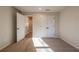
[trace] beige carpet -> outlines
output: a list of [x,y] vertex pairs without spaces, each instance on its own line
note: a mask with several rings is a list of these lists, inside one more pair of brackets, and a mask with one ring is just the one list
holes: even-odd
[[60,52],[78,52],[79,50],[78,50],[70,45],[64,41],[60,39],[54,39],[56,38],[52,39],[53,38],[47,39],[46,38],[42,40],[53,50],[51,51]]

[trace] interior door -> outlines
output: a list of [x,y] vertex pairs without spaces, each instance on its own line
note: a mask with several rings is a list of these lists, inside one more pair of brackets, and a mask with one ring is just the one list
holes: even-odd
[[46,24],[46,15],[41,15],[43,14],[39,15],[41,14],[34,14],[33,17],[33,36],[34,38],[38,38],[45,37],[47,32],[46,32],[45,28]]
[[17,13],[17,42],[21,40],[25,37],[25,19],[24,15],[23,15],[19,13]]
[[36,14],[34,15],[33,16],[33,37],[38,37],[36,38],[41,37],[39,38],[44,37],[55,37],[55,20],[53,16],[54,15],[48,14]]
[[51,15],[47,15],[47,28],[46,26],[47,36],[45,37],[55,37],[55,20],[53,16]]

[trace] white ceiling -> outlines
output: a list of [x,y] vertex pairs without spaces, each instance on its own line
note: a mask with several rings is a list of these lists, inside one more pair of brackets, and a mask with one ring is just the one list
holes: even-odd
[[[17,6],[14,8],[16,8],[23,12],[54,12],[58,12],[65,8],[64,6]],[[42,8],[40,11],[39,8]],[[50,10],[49,11],[49,9],[50,9]],[[48,11],[46,11],[46,10],[47,10]]]

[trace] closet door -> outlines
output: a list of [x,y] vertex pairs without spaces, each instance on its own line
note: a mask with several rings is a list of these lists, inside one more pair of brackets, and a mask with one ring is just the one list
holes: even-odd
[[47,24],[47,20],[45,19],[47,19],[47,15],[43,14],[45,15],[41,15],[39,21],[40,19],[40,28],[39,26],[40,30],[41,33],[40,34],[40,37],[46,37],[47,36],[47,32],[46,28]]
[[36,15],[33,15],[33,36],[34,38],[38,38],[45,37],[47,34],[46,28],[45,28],[47,24],[45,23],[47,22],[46,19],[46,15],[40,14],[42,15],[38,14],[34,14]]
[[47,28],[46,32],[47,30],[47,37],[55,37],[55,20],[53,16],[51,15],[47,15],[47,25],[46,30]]
[[41,37],[39,38],[44,37],[54,37],[55,31],[55,21],[52,15],[48,14],[35,14],[33,17],[33,37],[38,37],[36,38]]

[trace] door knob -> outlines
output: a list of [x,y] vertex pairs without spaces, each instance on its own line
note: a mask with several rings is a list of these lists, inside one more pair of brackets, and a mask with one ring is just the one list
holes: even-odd
[[49,27],[46,27],[46,29],[49,29]]

